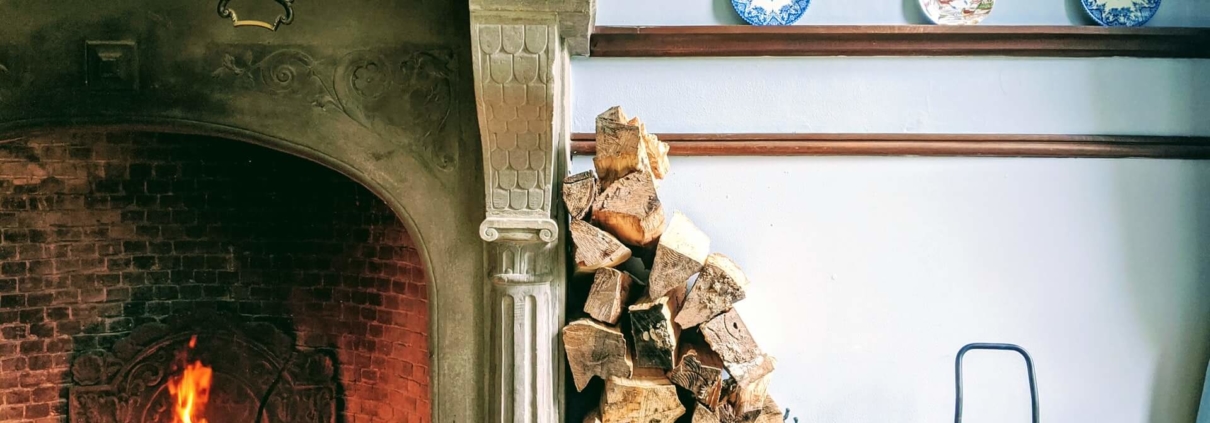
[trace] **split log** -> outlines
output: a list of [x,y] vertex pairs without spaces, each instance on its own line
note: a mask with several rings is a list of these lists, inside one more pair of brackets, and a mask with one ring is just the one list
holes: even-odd
[[606,380],[612,376],[631,377],[633,367],[624,336],[618,329],[601,324],[586,318],[569,323],[563,330],[563,340],[569,364],[577,390],[582,391],[594,375]]
[[701,270],[710,253],[710,239],[683,214],[679,212],[675,212],[666,230],[659,239],[649,281],[649,293],[653,296],[661,296],[675,287],[685,285],[690,277]]
[[574,258],[577,272],[586,273],[591,273],[601,268],[614,267],[628,260],[631,256],[631,250],[622,244],[618,239],[606,232],[586,222],[578,220],[572,220],[570,226],[570,231],[574,248]]
[[564,202],[567,208],[569,216],[573,219],[584,219],[596,198],[598,191],[598,182],[595,174],[591,170],[571,175],[566,177],[563,182],[563,194]]
[[613,423],[672,423],[686,411],[678,398],[675,386],[665,378],[641,378],[631,379],[611,377],[606,382],[600,406],[602,421]]
[[649,164],[654,177],[658,180],[664,179],[670,170],[670,163],[668,158],[668,154],[670,147],[667,143],[660,141],[656,135],[647,133],[645,126],[640,126],[640,131],[644,139],[644,144],[646,148]]
[[692,423],[721,423],[717,414],[713,411],[700,403],[695,403],[692,418]]
[[746,384],[735,384],[733,389],[729,394],[728,402],[733,405],[733,412],[740,416],[760,416],[766,402],[768,385],[773,374],[769,373]]
[[631,123],[619,106],[614,106],[597,116],[596,121],[596,152],[594,158],[594,166],[600,178],[602,186],[607,187],[616,181],[633,172],[644,173],[651,173],[647,146],[640,127]]
[[721,423],[783,423],[783,412],[767,393],[767,375],[764,382],[757,384],[753,384],[747,388],[739,386],[733,379],[728,379],[725,383],[724,390],[725,398],[715,410],[715,414]]
[[631,276],[623,272],[609,268],[597,269],[590,293],[584,307],[584,311],[597,320],[616,325],[628,299],[632,282]]
[[754,382],[772,371],[775,364],[773,358],[764,354],[754,340],[737,312],[732,309],[700,325],[700,330],[707,343],[721,358],[727,371],[739,384],[744,385]]
[[731,309],[735,303],[745,298],[745,290],[749,282],[746,276],[738,266],[729,258],[721,254],[713,253],[707,258],[694,286],[690,291],[685,301],[685,306],[676,319],[677,324],[682,328],[694,327]]
[[723,381],[723,364],[720,358],[714,352],[702,345],[698,345],[683,338],[680,349],[681,355],[678,365],[668,374],[670,381],[693,394],[694,398],[700,403],[711,409],[715,409],[719,403]]
[[643,122],[636,116],[629,119],[628,124],[639,128],[639,132],[642,138],[650,169],[657,181],[664,179],[668,173],[670,166],[667,156],[670,146],[666,143],[659,140],[657,136],[648,132]]
[[592,220],[624,242],[631,245],[646,246],[651,244],[660,237],[664,229],[664,214],[662,205],[658,198],[651,174],[643,172],[635,172],[618,180],[604,189],[597,199],[592,211]]
[[669,370],[674,368],[677,349],[677,340],[680,334],[673,321],[681,305],[680,298],[684,295],[679,295],[674,291],[671,295],[657,298],[645,297],[628,308],[632,335],[635,351],[634,364],[638,367],[650,367]]
[[760,413],[753,423],[783,423],[787,413],[774,401],[771,395],[767,395],[764,404]]

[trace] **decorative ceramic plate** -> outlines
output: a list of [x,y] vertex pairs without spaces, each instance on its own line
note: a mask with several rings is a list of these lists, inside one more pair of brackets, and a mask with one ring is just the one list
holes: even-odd
[[809,0],[732,0],[733,7],[742,18],[750,24],[759,26],[778,25],[790,25],[796,22],[808,8]]
[[977,24],[989,15],[994,5],[994,0],[918,0],[925,14],[933,23],[941,25],[973,25]]
[[1127,26],[1134,27],[1143,25],[1151,19],[1160,6],[1161,0],[1080,0],[1085,9],[1093,19],[1103,26]]

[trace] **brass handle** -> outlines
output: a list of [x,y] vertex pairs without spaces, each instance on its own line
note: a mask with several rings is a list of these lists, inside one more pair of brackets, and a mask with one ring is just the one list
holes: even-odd
[[263,28],[275,32],[280,25],[289,25],[293,19],[293,13],[292,4],[294,0],[274,0],[283,7],[285,11],[283,15],[279,15],[273,23],[255,20],[240,20],[234,10],[228,7],[229,0],[219,0],[217,11],[220,17],[225,18],[230,18],[233,22],[233,27],[251,26]]

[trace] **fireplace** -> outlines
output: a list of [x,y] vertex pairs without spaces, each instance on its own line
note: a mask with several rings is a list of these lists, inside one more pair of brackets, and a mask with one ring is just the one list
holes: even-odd
[[[564,319],[564,240],[556,182],[566,170],[570,54],[587,54],[595,4],[587,0],[494,0],[401,2],[252,0],[198,2],[61,0],[53,2],[0,2],[7,25],[0,41],[0,143],[11,152],[0,171],[9,175],[0,202],[0,245],[23,245],[0,261],[0,421],[66,422],[74,357],[109,352],[138,327],[202,309],[230,316],[240,323],[267,323],[292,340],[297,351],[324,351],[332,358],[337,421],[552,422],[562,416],[562,352],[556,334]],[[223,161],[236,176],[211,177],[204,161]],[[50,143],[67,164],[35,155],[36,143]],[[58,248],[64,235],[97,247]],[[40,222],[13,220],[16,211],[41,218]],[[318,209],[334,217],[300,222]],[[194,182],[163,182],[160,173]],[[73,196],[60,204],[53,189]],[[208,148],[165,148],[171,143]],[[24,276],[44,285],[16,283]],[[191,189],[207,195],[177,196]],[[232,211],[239,203],[260,207]],[[46,258],[23,260],[35,251]]]
[[[69,421],[75,423],[172,422],[178,415],[205,416],[209,421],[335,423],[337,398],[332,359],[321,351],[297,351],[289,337],[268,323],[237,323],[238,319],[207,312],[197,312],[170,316],[167,323],[147,323],[134,329],[129,336],[116,343],[112,352],[94,351],[78,355],[71,364],[72,385],[69,389]],[[181,377],[182,351],[198,351],[189,358],[213,365],[206,367],[205,408],[201,409],[192,401],[183,413],[177,406],[179,393],[168,387]]]
[[214,370],[211,405],[206,416],[210,422],[251,421],[264,399],[263,422],[429,421],[428,298],[423,264],[403,224],[380,198],[350,179],[318,164],[259,146],[216,138],[148,133],[59,132],[16,139],[0,144],[0,258],[0,370],[1,421],[61,421],[69,415],[71,423],[170,422],[167,382],[179,372],[178,357],[196,335],[193,356]]

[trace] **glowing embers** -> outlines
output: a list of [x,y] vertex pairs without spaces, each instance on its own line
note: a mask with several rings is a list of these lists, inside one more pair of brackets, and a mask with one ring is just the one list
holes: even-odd
[[204,416],[205,407],[209,399],[212,376],[212,368],[203,364],[200,360],[195,360],[191,363],[187,362],[189,354],[196,346],[198,336],[194,335],[189,341],[188,349],[180,353],[179,362],[185,365],[181,375],[172,377],[168,382],[168,388],[174,402],[173,415],[173,423],[208,423]]

